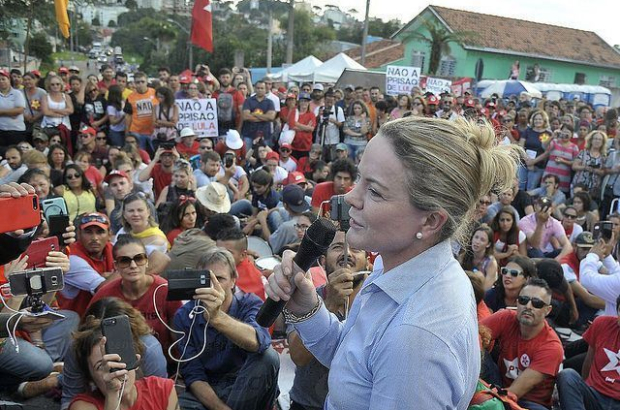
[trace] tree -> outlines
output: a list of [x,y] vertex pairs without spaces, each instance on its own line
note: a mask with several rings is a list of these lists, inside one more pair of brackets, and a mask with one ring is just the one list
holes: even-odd
[[94,26],[101,26],[101,24],[98,17],[94,17],[91,23]]
[[53,63],[52,55],[53,51],[52,45],[49,43],[47,35],[43,32],[38,32],[33,35],[32,36],[30,44],[30,53],[34,56],[40,59],[43,63],[47,63],[49,64]]
[[[332,40],[336,40],[336,33],[334,29],[327,26],[318,26],[314,24],[312,14],[304,10],[295,10],[294,45],[293,61],[297,61],[311,54],[323,57],[326,53]],[[278,43],[274,45],[274,67],[285,61],[285,45]],[[285,16],[280,19],[280,27],[284,27],[288,24],[288,20]]]
[[456,43],[461,44],[475,37],[477,33],[465,31],[450,32],[443,27],[429,20],[423,20],[421,24],[424,29],[428,32],[428,36],[417,32],[408,32],[409,36],[429,44],[431,50],[430,55],[428,73],[432,75],[436,74],[441,61],[442,55],[451,53],[450,43]]
[[136,0],[126,0],[125,5],[129,10],[134,11],[138,9],[138,5]]
[[109,28],[113,28],[117,27],[117,25],[115,21],[114,20],[110,20],[107,25]]

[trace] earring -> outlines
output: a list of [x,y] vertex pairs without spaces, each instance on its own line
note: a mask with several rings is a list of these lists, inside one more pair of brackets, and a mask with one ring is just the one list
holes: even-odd
[[420,232],[419,232],[416,234],[416,238],[419,240],[423,238],[423,234]]

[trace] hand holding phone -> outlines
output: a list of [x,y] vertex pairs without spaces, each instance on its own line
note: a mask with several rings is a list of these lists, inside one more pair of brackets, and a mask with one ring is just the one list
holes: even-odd
[[[119,358],[109,357],[108,361],[114,361],[126,364],[126,370],[132,370],[138,368],[139,360],[134,350],[133,338],[128,316],[123,315],[103,319],[101,323],[101,328],[103,336],[105,336],[105,349],[103,353],[105,352],[104,359],[106,355],[117,355]],[[109,366],[111,372],[118,368],[117,363]]]
[[38,196],[35,194],[27,194],[29,195],[17,197],[4,197],[0,198],[0,208],[5,216],[0,219],[0,233],[12,232],[29,229],[38,226],[41,221],[41,217]]
[[[123,382],[130,369],[125,368],[121,357],[115,353],[108,353],[108,339],[104,336],[99,343],[99,348],[102,360],[100,366],[93,371],[99,372],[106,385],[106,390],[111,393],[116,397],[118,396],[118,392],[122,389]],[[135,356],[139,359],[139,355]]]

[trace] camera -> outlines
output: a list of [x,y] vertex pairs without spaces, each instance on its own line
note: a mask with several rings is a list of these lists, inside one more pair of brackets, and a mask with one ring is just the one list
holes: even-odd
[[344,195],[336,195],[331,197],[330,202],[330,218],[334,221],[339,222],[340,226],[340,230],[347,231],[349,228],[350,216],[349,214],[351,206],[345,202]]
[[545,212],[551,207],[552,203],[551,199],[547,197],[542,197],[539,199],[539,203],[542,211]]
[[595,224],[593,230],[593,238],[597,241],[603,239],[607,242],[612,239],[613,231],[613,223],[609,221],[602,221]]
[[52,267],[48,268],[43,268],[12,273],[9,277],[9,281],[10,291],[13,296],[40,296],[47,293],[59,291],[64,288],[64,279],[62,269],[58,267]]
[[168,286],[167,301],[180,300],[191,300],[195,294],[195,290],[199,288],[211,287],[210,270],[196,270],[186,269],[184,270],[175,270],[167,272]]
[[226,168],[230,168],[233,164],[235,155],[227,152],[224,156],[224,163]]

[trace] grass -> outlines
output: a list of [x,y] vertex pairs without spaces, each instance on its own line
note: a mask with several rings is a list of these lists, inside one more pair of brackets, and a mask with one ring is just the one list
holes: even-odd
[[58,52],[53,54],[52,57],[55,61],[58,60],[62,60],[63,62],[78,61],[85,61],[87,60],[87,56],[85,54],[77,52],[61,51],[63,52]]

